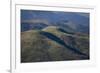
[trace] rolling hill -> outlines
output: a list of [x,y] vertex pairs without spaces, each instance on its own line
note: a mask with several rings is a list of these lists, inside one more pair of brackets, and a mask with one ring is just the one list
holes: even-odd
[[89,39],[88,35],[78,35],[75,33],[70,32],[63,29],[59,27],[55,26],[45,26],[47,27],[43,28],[40,30],[35,29],[21,32],[21,62],[36,62],[53,61],[59,61],[76,60],[84,60],[89,59]]

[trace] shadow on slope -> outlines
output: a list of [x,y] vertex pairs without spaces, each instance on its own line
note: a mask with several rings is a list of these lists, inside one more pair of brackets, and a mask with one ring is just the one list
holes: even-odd
[[61,32],[69,34],[75,34],[73,32],[69,32],[63,29],[59,28],[58,30]]
[[89,57],[85,54],[79,51],[78,48],[74,48],[68,45],[62,40],[56,36],[48,32],[43,31],[39,33],[54,41],[62,45],[75,53],[81,55],[86,56],[84,57],[82,58],[87,58]]

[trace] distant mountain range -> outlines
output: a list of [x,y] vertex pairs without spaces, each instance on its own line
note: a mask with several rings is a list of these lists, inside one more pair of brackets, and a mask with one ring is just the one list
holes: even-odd
[[68,30],[74,32],[80,32],[89,34],[89,13],[85,13],[73,12],[63,12],[49,11],[41,11],[27,10],[21,10],[21,23],[22,29],[21,27],[22,31],[23,31],[31,29],[40,29],[44,28],[48,26],[59,26],[59,27],[64,29],[68,31]]

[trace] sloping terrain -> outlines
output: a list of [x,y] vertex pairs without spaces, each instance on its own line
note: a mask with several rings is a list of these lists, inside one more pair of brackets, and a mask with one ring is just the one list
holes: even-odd
[[39,30],[35,29],[37,30],[30,30],[22,32],[21,33],[21,62],[34,62],[55,61],[73,60],[82,60],[89,59],[89,39],[88,35],[78,34],[70,32],[56,26],[48,26],[43,29]]

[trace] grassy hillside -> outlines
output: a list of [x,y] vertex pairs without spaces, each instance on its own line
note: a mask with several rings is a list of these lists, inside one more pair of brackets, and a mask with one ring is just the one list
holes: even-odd
[[65,31],[65,30],[58,28],[60,27],[49,26],[41,30],[30,30],[22,32],[21,33],[21,62],[35,62],[50,61],[56,61],[71,60],[78,60],[89,59],[89,39],[88,35],[78,35],[74,33]]

